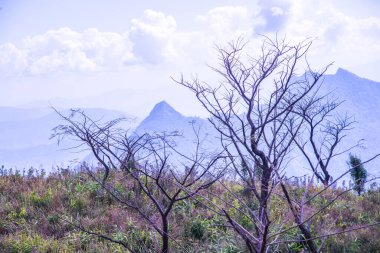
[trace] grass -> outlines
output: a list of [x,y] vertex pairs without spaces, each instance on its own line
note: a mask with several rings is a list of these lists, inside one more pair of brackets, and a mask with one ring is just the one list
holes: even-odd
[[[119,204],[85,173],[72,173],[65,171],[46,176],[42,175],[16,173],[0,176],[0,252],[127,252],[122,246],[83,232],[73,224],[80,224],[89,230],[107,235],[112,238],[128,242],[136,252],[157,252],[160,247],[159,235],[137,213]],[[224,218],[214,213],[202,205],[203,199],[199,197],[178,203],[174,208],[170,221],[171,237],[176,241],[172,243],[173,252],[210,252],[230,253],[245,252],[245,245],[232,229],[226,226]],[[344,194],[333,204],[320,213],[310,224],[313,233],[320,235],[380,221],[380,188],[374,188],[359,196],[351,192]],[[319,239],[318,244],[324,243],[326,252],[380,252],[380,226],[378,225],[327,238],[323,241]],[[239,202],[233,199],[232,194],[219,185],[214,185],[206,192],[201,193],[214,203],[227,209],[248,230],[254,230],[249,220],[234,208],[239,208]],[[285,221],[285,228],[293,226],[291,214],[282,198],[275,195],[270,202],[270,217],[275,217],[273,227]],[[343,191],[339,188],[329,190],[312,201],[305,210],[305,215],[314,212]],[[114,186],[123,192],[124,196],[131,198],[137,193],[128,190],[119,172],[113,172],[110,179]],[[303,246],[299,243],[283,243],[277,248],[273,248],[271,252],[302,252]],[[234,193],[242,198],[246,198],[244,190],[237,182],[226,182]],[[302,186],[291,186],[291,194],[301,197],[305,190]],[[283,236],[282,240],[299,238],[298,230],[291,230]],[[309,194],[311,195],[319,190],[321,186],[313,186]]]

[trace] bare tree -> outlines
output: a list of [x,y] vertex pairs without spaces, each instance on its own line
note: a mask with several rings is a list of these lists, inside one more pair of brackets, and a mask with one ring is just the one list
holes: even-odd
[[[273,245],[292,242],[297,242],[307,244],[311,252],[324,252],[325,241],[328,237],[350,232],[355,230],[368,228],[380,224],[379,222],[375,222],[359,226],[354,226],[338,231],[334,228],[330,231],[324,234],[312,235],[310,228],[311,222],[319,216],[323,215],[324,211],[335,203],[335,201],[350,191],[355,190],[355,186],[349,187],[342,191],[338,191],[336,195],[329,199],[322,195],[329,189],[339,180],[351,172],[356,168],[361,166],[374,160],[380,156],[380,153],[363,162],[357,163],[354,167],[347,170],[334,180],[331,180],[329,184],[324,186],[322,189],[318,190],[312,194],[310,194],[310,189],[315,186],[312,179],[302,187],[304,187],[304,194],[298,198],[290,193],[291,187],[283,181],[281,181],[281,188],[284,194],[285,199],[294,218],[295,225],[284,229],[282,229],[271,235],[271,237],[278,236],[298,227],[302,234],[302,238],[290,240],[282,240],[270,243]],[[323,198],[327,200],[325,204],[321,206],[317,209],[310,213],[306,214],[307,207],[310,206],[312,201],[318,197]],[[368,180],[365,180],[366,183],[376,180],[380,177],[375,176]],[[322,240],[318,248],[315,242],[319,239],[323,239]]]
[[[320,215],[349,189],[328,200],[326,204],[311,213],[304,212],[314,198],[321,196],[335,183],[349,172],[344,173],[333,182],[328,169],[332,159],[356,147],[360,142],[342,150],[341,142],[346,136],[346,132],[350,130],[354,121],[348,116],[340,117],[335,115],[336,109],[342,103],[329,95],[319,95],[323,77],[330,64],[319,71],[313,71],[307,61],[306,55],[312,43],[309,39],[293,46],[284,40],[265,38],[262,45],[255,56],[245,54],[246,45],[241,39],[231,43],[225,48],[217,48],[220,65],[212,68],[221,78],[218,83],[214,85],[203,82],[196,78],[187,81],[182,77],[175,81],[192,91],[198,100],[210,115],[209,121],[219,133],[221,143],[244,190],[244,195],[236,194],[222,179],[217,182],[238,202],[239,207],[229,204],[227,199],[222,202],[231,209],[214,206],[206,198],[204,203],[224,216],[229,225],[245,242],[248,252],[270,252],[275,246],[288,241],[280,238],[291,230],[298,229],[300,237],[290,241],[302,243],[310,252],[322,252],[323,242],[318,246],[316,240],[345,232],[341,231],[320,235],[311,232],[311,221]],[[303,186],[304,194],[300,197],[293,193],[297,190],[286,178],[285,169],[293,169],[291,152],[295,149],[299,149],[307,160],[315,177],[323,181],[324,187],[310,197],[310,189],[313,185],[312,180]],[[271,201],[279,197],[286,203],[295,225],[284,228],[288,220],[281,221],[270,210]],[[252,223],[252,228],[247,227],[237,218],[236,213]],[[305,74],[298,76],[297,71],[302,62],[306,64]],[[372,161],[377,155],[365,162]]]
[[[296,68],[303,59],[311,45],[311,41],[304,41],[293,46],[282,40],[272,40],[266,37],[257,56],[242,57],[245,45],[240,39],[235,43],[230,43],[227,48],[218,48],[220,66],[213,68],[222,78],[219,84],[213,86],[195,79],[188,81],[183,78],[176,81],[192,91],[200,102],[210,115],[210,122],[220,134],[222,144],[240,178],[249,194],[249,199],[239,199],[244,209],[244,214],[254,223],[254,231],[249,231],[242,226],[224,209],[225,215],[230,224],[246,243],[249,252],[267,252],[271,237],[272,221],[268,208],[274,190],[281,181],[281,175],[288,161],[287,156],[293,145],[294,140],[306,120],[293,112],[294,108],[301,106],[305,98],[315,90],[327,67],[318,72],[314,72],[309,69],[310,77],[296,78]],[[315,248],[312,241],[306,240],[310,249]],[[250,204],[258,201],[258,209],[252,208]]]
[[[85,148],[90,150],[104,171],[104,176],[99,179],[99,173],[94,173],[87,164],[82,165],[93,179],[99,183],[106,192],[122,205],[138,213],[161,237],[161,253],[168,253],[170,248],[170,241],[174,244],[178,243],[170,234],[169,224],[171,212],[176,203],[192,197],[201,191],[209,187],[222,176],[225,167],[224,158],[219,155],[206,155],[200,148],[201,142],[197,133],[196,150],[193,156],[186,156],[181,154],[176,150],[172,139],[173,135],[169,134],[141,135],[130,134],[126,131],[116,127],[123,119],[117,119],[103,124],[88,117],[83,111],[73,109],[71,115],[66,116],[56,111],[64,121],[64,125],[57,126],[53,137],[60,139],[69,137],[80,142],[75,148]],[[119,171],[125,183],[124,187],[126,191],[131,190],[135,193],[133,197],[127,196],[115,187],[112,181],[107,180],[112,171]],[[127,248],[131,249],[127,242],[117,241],[106,235],[92,232],[76,224],[81,230],[122,245]],[[175,153],[181,162],[172,162]],[[131,180],[134,184],[130,185]]]
[[337,157],[360,145],[360,141],[349,147],[342,150],[342,142],[345,137],[347,132],[352,129],[354,122],[353,118],[346,115],[340,116],[337,112],[338,107],[343,103],[331,95],[320,95],[319,88],[314,92],[303,99],[303,101],[294,108],[294,112],[303,118],[304,122],[301,131],[296,133],[290,132],[294,137],[295,143],[307,161],[316,178],[322,182],[325,186],[329,185],[331,178],[329,170],[329,166],[332,160]]
[[[218,48],[220,65],[212,69],[222,78],[216,85],[207,84],[195,78],[189,81],[182,78],[176,81],[193,92],[198,100],[210,115],[209,120],[219,135],[223,153],[208,155],[202,150],[199,134],[194,155],[182,154],[176,148],[171,134],[150,135],[146,134],[139,136],[117,128],[120,119],[103,124],[90,118],[81,111],[73,111],[72,115],[65,116],[58,112],[66,124],[57,127],[54,137],[72,137],[80,142],[77,148],[89,148],[104,171],[102,178],[89,167],[84,165],[92,178],[98,182],[106,192],[122,205],[136,212],[154,229],[161,239],[160,252],[166,252],[177,243],[170,230],[170,216],[174,206],[185,199],[200,197],[205,207],[224,217],[227,224],[244,241],[248,252],[269,252],[279,245],[288,242],[301,242],[304,248],[315,253],[324,249],[316,240],[345,231],[335,231],[328,234],[318,235],[310,229],[311,221],[334,203],[341,194],[328,200],[327,204],[309,214],[304,211],[314,198],[320,196],[347,172],[331,183],[328,167],[332,159],[343,152],[338,146],[353,123],[349,117],[331,119],[331,113],[341,104],[319,94],[320,83],[329,66],[313,72],[307,63],[307,74],[297,76],[297,70],[305,57],[312,43],[308,40],[293,45],[283,40],[265,38],[256,56],[245,55],[246,44],[241,40],[230,44],[225,48]],[[325,186],[311,197],[309,191],[313,184],[306,184],[301,198],[294,193],[298,189],[286,180],[285,168],[292,169],[292,157],[290,152],[294,149],[301,149],[313,171],[315,177],[320,178]],[[134,184],[125,183],[124,187],[136,193],[133,197],[127,196],[118,190],[108,178],[112,171],[119,171],[123,179]],[[224,199],[211,191],[206,192],[221,201],[223,205],[216,204],[204,193],[212,184],[219,184],[233,199]],[[281,214],[288,212],[292,221],[279,219],[271,209],[271,205],[279,199],[290,208]],[[233,182],[243,187],[243,192],[238,194],[231,187],[230,178],[222,176],[226,168],[232,170],[237,177]],[[289,230],[299,230],[299,237],[290,240],[284,237]],[[130,248],[125,242],[118,242],[106,235],[98,236]],[[309,154],[305,149],[309,144],[313,152]],[[94,234],[78,224],[81,230]],[[180,158],[183,162],[173,161],[174,157]],[[247,219],[251,226],[246,226]],[[245,220],[243,225],[241,217]]]

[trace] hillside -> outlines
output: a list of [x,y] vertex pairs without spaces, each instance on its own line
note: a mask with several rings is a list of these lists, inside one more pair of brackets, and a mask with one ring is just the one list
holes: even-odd
[[[79,155],[63,149],[72,143],[63,144],[67,146],[58,147],[55,140],[49,140],[53,128],[61,123],[56,114],[49,109],[39,108],[17,108],[1,107],[0,112],[0,163],[10,167],[25,167],[42,165],[48,169],[54,164],[61,164],[73,159],[82,160],[87,154]],[[339,69],[335,74],[324,77],[321,93],[326,94],[330,93],[344,102],[338,110],[341,115],[347,114],[355,118],[356,123],[343,143],[342,148],[347,147],[363,139],[363,146],[353,151],[365,160],[380,152],[377,146],[380,141],[378,131],[380,124],[380,83],[363,78],[343,69]],[[135,128],[137,134],[161,132],[174,133],[181,136],[175,138],[178,147],[182,153],[193,153],[197,139],[195,133],[199,131],[198,136],[205,150],[214,151],[220,149],[219,136],[207,120],[197,117],[187,117],[177,111],[166,102],[162,101],[155,105],[148,116],[138,125],[125,125],[126,128]],[[131,117],[128,114],[113,110],[101,109],[89,109],[85,112],[91,117],[106,121],[121,116]],[[305,161],[297,156],[293,162],[292,174],[297,175],[304,173]],[[347,168],[345,156],[335,161],[333,174],[339,174]],[[115,104],[120,103],[121,111],[133,112],[134,108],[123,108],[123,92],[119,91],[112,102]],[[371,175],[379,175],[379,161],[366,165]],[[82,101],[78,100],[75,104],[85,105],[92,101],[89,97]],[[65,101],[66,107],[71,101]],[[144,102],[140,101],[140,107]],[[101,99],[97,96],[96,100]]]
[[[87,156],[88,152],[76,153],[68,149],[76,144],[69,140],[67,140],[58,147],[56,139],[50,139],[53,132],[53,128],[64,123],[52,109],[41,109],[9,108],[1,107],[0,112],[0,164],[5,166],[19,169],[33,167],[43,167],[49,172],[54,165],[71,165],[73,160],[80,161]],[[83,109],[90,117],[97,120],[108,121],[116,118],[123,117],[131,118],[130,115],[119,111],[93,108]],[[62,113],[66,115],[70,114],[70,110],[63,110]]]
[[[20,253],[43,252],[102,252],[106,253],[129,252],[122,245],[104,240],[80,230],[79,225],[89,230],[126,243],[136,253],[150,253],[159,252],[160,244],[158,240],[159,235],[135,210],[125,207],[109,195],[86,173],[73,173],[61,171],[44,178],[37,175],[35,170],[24,175],[4,176],[4,170],[0,169],[0,246],[0,252],[8,253],[15,252]],[[204,199],[199,197],[181,202],[177,204],[170,219],[171,235],[175,240],[172,244],[172,252],[190,252],[237,253],[246,252],[245,244],[228,225],[225,219],[202,205],[207,199],[232,212],[235,218],[249,229],[253,229],[245,216],[231,210],[239,206],[239,202],[231,199],[231,193],[218,184],[201,194],[209,197]],[[340,231],[352,226],[366,225],[380,221],[378,209],[380,202],[380,189],[376,188],[359,197],[352,193],[346,193],[336,202],[317,216],[310,225],[317,234],[324,234],[334,231]],[[378,226],[356,230],[330,237],[324,243],[324,253],[341,253],[378,252],[380,245],[380,231]],[[274,198],[269,213],[281,221],[286,228],[294,224],[289,218],[289,211],[281,198]],[[342,193],[343,189],[331,189],[315,199],[307,209],[308,211],[322,207],[331,199]],[[132,196],[139,193],[126,185],[122,188],[123,183],[128,183],[120,173],[111,174],[110,183],[116,183],[126,196]],[[291,242],[279,245],[277,252],[302,252],[302,243]],[[231,182],[230,187],[239,198],[244,198],[244,192],[240,184]],[[279,237],[285,239],[299,239],[298,230],[292,230]],[[296,186],[291,193],[296,195],[305,190],[302,186]],[[321,189],[313,186],[310,190],[310,196]],[[145,197],[138,200],[148,207],[149,202]],[[150,213],[155,211],[149,208]]]

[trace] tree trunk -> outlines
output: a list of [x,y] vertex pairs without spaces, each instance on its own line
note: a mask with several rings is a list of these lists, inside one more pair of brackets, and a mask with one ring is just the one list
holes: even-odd
[[318,251],[317,247],[312,239],[312,235],[309,229],[306,228],[305,224],[303,224],[298,213],[295,209],[289,195],[287,190],[284,184],[282,183],[281,182],[281,187],[285,195],[285,197],[288,203],[297,225],[303,235],[305,240],[303,241],[308,247],[311,253],[318,253]]
[[166,216],[163,216],[162,219],[163,224],[162,227],[163,234],[162,235],[162,248],[161,253],[169,253],[169,231],[168,220]]

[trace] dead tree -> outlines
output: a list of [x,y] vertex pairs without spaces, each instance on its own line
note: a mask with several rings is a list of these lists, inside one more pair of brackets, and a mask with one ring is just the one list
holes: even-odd
[[307,162],[310,168],[315,175],[317,179],[321,181],[325,186],[329,185],[331,178],[329,170],[329,166],[332,160],[337,157],[360,145],[360,141],[342,150],[342,141],[347,136],[347,132],[352,129],[354,122],[353,118],[346,115],[340,116],[336,110],[343,102],[329,94],[321,96],[318,88],[314,93],[308,96],[299,104],[294,108],[294,112],[304,119],[304,123],[300,132],[295,133],[289,132],[294,136],[295,143]]
[[[85,164],[83,166],[92,178],[100,184],[102,188],[120,204],[138,213],[161,237],[161,253],[168,253],[171,246],[175,245],[177,241],[170,234],[169,224],[171,211],[178,202],[191,198],[217,181],[222,175],[225,167],[224,158],[218,154],[207,155],[199,149],[201,142],[197,134],[196,150],[192,156],[186,156],[179,153],[175,148],[171,134],[156,134],[152,135],[146,134],[137,136],[117,127],[123,119],[117,119],[103,124],[90,118],[82,110],[72,110],[72,114],[68,116],[56,111],[66,124],[55,127],[53,136],[60,141],[64,138],[71,138],[78,141],[77,149],[85,148],[90,150],[105,172],[102,179]],[[112,181],[107,180],[112,171],[119,171],[125,182],[125,190],[131,190],[135,193],[134,197],[127,196],[115,188]],[[104,234],[95,234],[100,237],[118,243],[131,250],[127,242],[119,242]],[[181,163],[172,163],[172,157],[175,153],[180,157]],[[80,226],[81,230],[94,234]],[[131,187],[128,182],[135,182]]]
[[[284,194],[285,199],[294,218],[295,225],[278,231],[270,236],[275,237],[285,233],[293,229],[297,228],[301,231],[303,238],[288,240],[281,240],[272,242],[271,245],[276,245],[286,243],[295,242],[307,244],[311,252],[324,252],[325,240],[329,237],[338,235],[361,229],[365,229],[370,227],[379,225],[380,222],[375,222],[359,226],[357,225],[340,230],[332,229],[334,230],[324,234],[312,235],[310,228],[311,221],[322,215],[324,211],[335,203],[335,201],[347,193],[354,190],[356,186],[351,186],[341,191],[331,199],[312,213],[306,214],[305,209],[315,198],[320,197],[324,198],[323,194],[341,179],[352,171],[352,167],[333,180],[326,186],[314,193],[310,195],[310,188],[314,187],[312,179],[305,186],[304,193],[300,199],[290,194],[290,190],[285,181],[280,181],[281,188]],[[369,159],[356,165],[355,168],[361,166],[378,158],[380,154],[377,154]],[[378,180],[379,177],[375,176],[364,182],[368,183],[372,181]],[[318,240],[322,240],[318,248],[314,241]],[[310,244],[307,242],[314,242]]]
[[[241,211],[249,218],[254,226],[254,231],[248,231],[224,209],[224,214],[230,224],[246,243],[249,252],[266,252],[273,239],[272,235],[273,231],[272,220],[268,207],[274,190],[281,181],[281,176],[287,162],[287,156],[293,145],[295,137],[304,123],[304,119],[299,115],[293,113],[293,109],[301,105],[305,98],[315,90],[327,67],[319,72],[313,72],[309,69],[312,77],[296,78],[296,69],[311,45],[311,41],[305,41],[295,45],[291,45],[284,41],[274,40],[266,38],[257,56],[251,56],[243,57],[245,44],[240,39],[235,43],[230,43],[228,47],[218,49],[220,66],[211,69],[220,75],[221,79],[217,85],[212,85],[202,82],[196,78],[187,82],[182,76],[177,82],[192,91],[198,100],[210,115],[210,122],[220,134],[221,142],[235,170],[244,184],[245,188],[249,193],[249,199],[238,199],[242,207]],[[313,240],[307,240],[308,247],[314,252]],[[250,207],[252,202],[258,202],[258,209]],[[243,175],[242,171],[242,163],[246,169]]]

